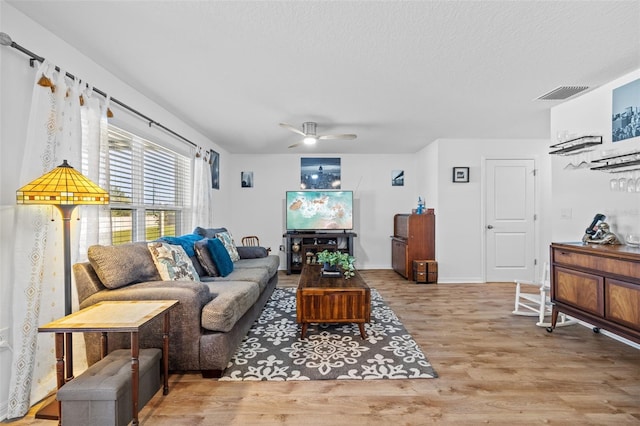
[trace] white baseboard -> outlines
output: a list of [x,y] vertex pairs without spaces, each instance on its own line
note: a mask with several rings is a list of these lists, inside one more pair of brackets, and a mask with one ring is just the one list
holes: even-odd
[[[616,334],[603,329],[600,329],[599,333],[618,341],[622,343],[632,347],[640,350],[640,344],[629,340]],[[592,329],[595,327],[593,325],[583,321],[578,320],[578,323],[583,326]]]

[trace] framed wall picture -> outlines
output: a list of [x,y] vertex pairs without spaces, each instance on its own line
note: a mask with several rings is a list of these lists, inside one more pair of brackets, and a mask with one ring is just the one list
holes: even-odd
[[314,157],[312,158],[301,158],[301,172],[300,189],[341,189],[341,158],[326,158]]
[[452,181],[455,183],[465,183],[469,182],[469,167],[453,167],[453,177]]
[[640,79],[637,79],[613,90],[612,95],[612,142],[615,142],[640,136]]
[[241,174],[241,187],[244,188],[252,188],[254,180],[252,171],[242,171]]
[[392,170],[391,175],[391,185],[394,186],[404,186],[404,170]]
[[220,162],[219,153],[211,149],[211,164],[212,186],[213,189],[219,189],[219,182]]

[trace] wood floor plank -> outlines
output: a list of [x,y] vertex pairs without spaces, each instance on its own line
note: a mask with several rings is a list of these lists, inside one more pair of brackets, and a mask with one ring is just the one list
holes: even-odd
[[[406,280],[391,270],[364,270],[361,274],[370,287],[377,289],[415,339],[439,375],[437,379],[350,381],[273,382],[222,382],[202,378],[197,374],[175,374],[170,377],[171,392],[166,397],[159,391],[140,413],[141,425],[329,425],[422,425],[432,423],[463,425],[492,424],[625,425],[640,424],[640,351],[582,326],[559,327],[552,334],[535,325],[537,318],[512,316],[515,285],[506,283],[478,284],[418,284]],[[25,418],[8,423],[24,425],[53,425],[51,421],[33,419],[34,408]],[[281,273],[279,287],[295,287],[299,276]]]

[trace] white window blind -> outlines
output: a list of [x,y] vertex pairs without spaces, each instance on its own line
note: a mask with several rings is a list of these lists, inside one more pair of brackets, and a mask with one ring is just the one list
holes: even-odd
[[111,202],[111,228],[113,244],[144,240],[152,240],[162,236],[182,234],[181,223],[182,217],[190,217],[191,160],[183,155],[113,126],[109,126],[109,158],[108,165]]

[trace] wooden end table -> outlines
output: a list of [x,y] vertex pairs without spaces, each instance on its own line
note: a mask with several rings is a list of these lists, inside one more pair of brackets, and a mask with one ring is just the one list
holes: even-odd
[[362,339],[366,338],[364,323],[370,322],[371,304],[370,289],[358,273],[349,279],[345,279],[342,275],[338,277],[322,277],[321,272],[321,265],[315,264],[305,264],[301,272],[296,294],[296,310],[297,322],[302,324],[301,337],[305,337],[307,329],[309,323],[357,323]]
[[[168,366],[170,321],[168,311],[180,302],[176,300],[150,300],[148,301],[109,301],[101,302],[44,325],[38,328],[38,332],[55,332],[55,342],[57,385],[59,390],[71,377],[65,378],[65,356],[64,349],[65,335],[75,332],[102,332],[102,338],[101,357],[107,356],[108,350],[107,332],[129,332],[131,336],[131,359],[133,418],[133,425],[138,425],[139,361],[139,341],[138,336],[140,328],[158,316],[163,314],[163,346],[162,351],[164,380],[163,395],[168,394]],[[72,362],[73,356],[71,346],[68,346],[66,358]],[[62,416],[58,415],[58,425],[62,424]],[[61,402],[58,402],[58,413],[61,413]]]

